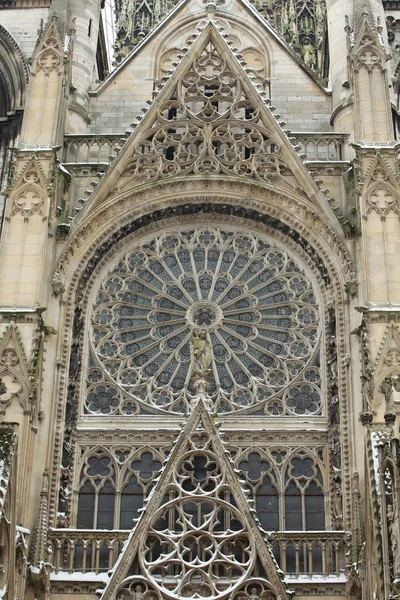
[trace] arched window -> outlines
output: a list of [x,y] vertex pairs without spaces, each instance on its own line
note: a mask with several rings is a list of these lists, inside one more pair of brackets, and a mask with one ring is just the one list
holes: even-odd
[[[255,495],[257,515],[263,528],[268,531],[287,530],[325,530],[325,520],[324,497],[322,473],[315,459],[301,451],[297,453],[292,450],[293,457],[288,463],[282,460],[287,451],[279,452],[276,448],[269,460],[262,458],[259,452],[250,452],[247,456],[247,460],[240,461],[238,466],[245,473],[247,480]],[[275,468],[271,465],[275,462]]]
[[323,335],[320,303],[308,272],[288,250],[266,236],[223,226],[173,230],[150,237],[121,254],[100,278],[93,296],[94,309],[91,315],[90,360],[87,370],[87,383],[83,414],[106,418],[108,414],[117,417],[153,413],[177,415],[190,412],[190,406],[196,393],[193,384],[192,369],[202,369],[202,361],[193,365],[191,348],[196,341],[202,356],[207,354],[209,373],[208,390],[215,412],[266,415],[272,418],[317,417],[326,415],[323,399],[323,380],[320,366]]
[[319,467],[314,459],[304,453],[299,453],[297,456],[291,459],[286,469],[285,476],[285,530],[321,530],[325,529],[325,519],[324,498],[322,474]]
[[96,499],[95,490],[90,481],[86,481],[79,491],[77,528],[94,528],[95,503]]
[[81,472],[81,477],[77,508],[77,528],[114,529],[132,529],[134,519],[138,518],[140,509],[143,505],[144,498],[148,493],[152,484],[155,474],[161,467],[160,461],[155,459],[151,452],[145,451],[140,454],[137,460],[132,460],[125,464],[126,458],[124,453],[118,450],[114,453],[117,459],[115,462],[99,448],[92,456],[87,457]]
[[265,530],[279,530],[279,497],[276,485],[273,484],[272,479],[269,475],[265,475],[261,484],[257,487],[256,494],[256,508],[259,520],[262,526]]
[[121,501],[120,520],[119,529],[131,529],[133,525],[132,521],[139,516],[139,510],[143,505],[143,487],[138,483],[136,475],[133,474],[128,481],[128,482],[123,488],[121,492]]
[[114,524],[115,486],[115,474],[113,462],[109,456],[102,455],[102,451],[98,451],[94,456],[89,457],[81,472],[81,486],[78,497],[77,528],[113,529]]

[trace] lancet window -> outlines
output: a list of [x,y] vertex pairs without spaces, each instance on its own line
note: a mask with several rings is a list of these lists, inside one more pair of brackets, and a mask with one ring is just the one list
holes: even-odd
[[145,450],[136,458],[128,460],[123,450],[117,453],[117,461],[102,450],[97,450],[86,458],[81,473],[77,505],[77,527],[91,529],[132,529],[133,519],[137,519],[144,500],[149,491],[156,472],[161,468],[161,462],[155,458],[151,452]]
[[293,451],[288,458],[288,451],[273,449],[270,455],[261,455],[258,451],[252,450],[248,453],[246,459],[239,462],[239,468],[243,471],[256,499],[256,510],[261,525],[266,531],[277,530],[325,530],[325,507],[324,485],[320,459],[306,452],[302,449]]

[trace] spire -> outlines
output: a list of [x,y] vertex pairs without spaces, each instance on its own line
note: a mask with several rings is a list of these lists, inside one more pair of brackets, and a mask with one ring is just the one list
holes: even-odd
[[353,40],[355,45],[365,33],[366,29],[375,39],[375,43],[379,46],[383,46],[381,35],[382,29],[380,22],[379,17],[375,20],[373,11],[369,0],[354,0],[353,17]]
[[49,473],[47,467],[42,476],[42,489],[40,495],[39,514],[33,550],[33,560],[30,566],[30,579],[35,590],[39,593],[44,591],[45,595],[45,600],[49,600],[50,584],[50,577],[51,566],[48,561],[47,550],[48,513],[49,506],[48,502],[49,498]]
[[42,480],[42,487],[40,495],[39,514],[38,522],[35,539],[33,555],[33,564],[37,566],[44,562],[46,558],[47,540],[48,518],[49,480],[49,472],[47,468],[43,471]]
[[63,39],[66,32],[67,5],[67,0],[53,0],[49,13],[49,21],[53,20],[55,16],[58,30],[61,39]]
[[362,22],[365,18],[369,18],[372,13],[370,4],[369,0],[354,0],[354,12],[353,12],[354,30],[357,32]]

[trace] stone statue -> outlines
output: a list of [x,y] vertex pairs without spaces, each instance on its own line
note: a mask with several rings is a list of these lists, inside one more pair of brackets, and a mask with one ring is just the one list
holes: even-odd
[[258,590],[256,587],[252,587],[250,590],[250,600],[259,600],[260,598]]
[[334,481],[333,507],[333,513],[335,520],[336,528],[341,529],[343,525],[343,517],[342,496],[342,492],[341,481],[340,477],[336,477]]
[[0,380],[0,396],[6,394],[7,392],[7,388],[2,379],[1,377]]
[[361,376],[362,394],[362,403],[364,412],[368,412],[372,410],[372,390],[373,384],[369,377],[363,375]]
[[390,377],[386,377],[383,381],[380,388],[381,393],[384,395],[386,406],[385,413],[393,413],[393,392],[394,380]]
[[144,596],[143,592],[142,585],[139,584],[135,586],[135,590],[133,596],[134,600],[143,600]]
[[303,48],[303,58],[305,63],[309,68],[314,69],[316,65],[316,56],[315,49],[311,44],[309,39],[305,37]]
[[212,357],[213,357],[211,344],[210,343],[205,332],[201,332],[194,330],[192,338],[193,358],[192,377],[199,379],[201,378],[206,379],[209,377],[211,370]]

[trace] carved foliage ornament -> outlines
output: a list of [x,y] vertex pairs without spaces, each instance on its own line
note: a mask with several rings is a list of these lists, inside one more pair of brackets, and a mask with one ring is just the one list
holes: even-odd
[[322,413],[320,361],[320,308],[308,275],[286,250],[265,237],[227,228],[194,228],[186,227],[147,239],[120,257],[102,281],[98,290],[91,319],[91,354],[87,378],[85,412],[99,415],[136,413],[147,406],[156,411],[186,413],[195,394],[193,375],[196,367],[193,342],[194,331],[199,333],[210,350],[208,364],[208,392],[218,412],[243,411],[274,416],[289,415],[318,415]]

